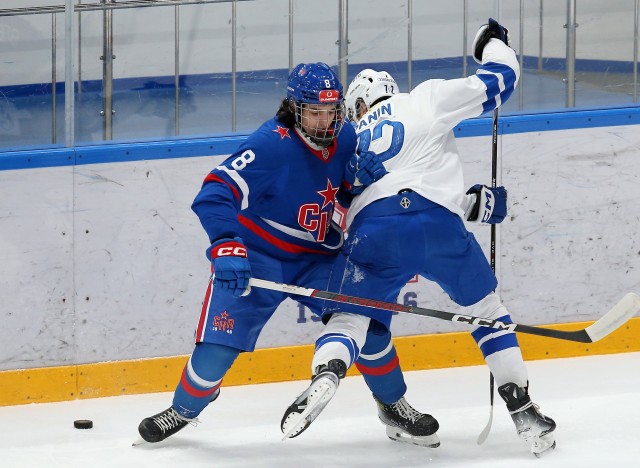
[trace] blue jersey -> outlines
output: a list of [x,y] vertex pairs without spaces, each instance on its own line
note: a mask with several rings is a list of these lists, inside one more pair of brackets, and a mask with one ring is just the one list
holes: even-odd
[[256,249],[280,259],[292,259],[317,255],[334,256],[342,245],[342,231],[331,222],[338,190],[350,186],[345,180],[345,169],[355,150],[356,142],[355,132],[350,125],[345,125],[336,140],[327,149],[314,149],[295,129],[285,127],[275,118],[266,122],[247,138],[239,149],[208,175],[192,206],[212,242],[217,239],[240,236],[250,249]]

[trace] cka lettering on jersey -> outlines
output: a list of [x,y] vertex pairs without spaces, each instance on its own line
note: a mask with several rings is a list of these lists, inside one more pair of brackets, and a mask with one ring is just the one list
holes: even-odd
[[225,311],[220,314],[213,317],[212,327],[213,331],[220,331],[224,332],[228,334],[232,334],[234,329],[235,321],[233,318],[230,318],[228,313],[229,312]]
[[389,104],[380,105],[367,114],[365,116],[358,124],[356,130],[357,131],[373,122],[377,121],[382,115],[391,115],[392,111],[391,110],[391,103],[387,103]]
[[324,242],[330,225],[330,221],[335,204],[335,197],[340,187],[333,187],[330,180],[327,178],[327,188],[316,192],[322,197],[322,205],[319,203],[310,203],[302,205],[299,209],[298,218],[299,225],[306,230],[313,233],[317,242]]

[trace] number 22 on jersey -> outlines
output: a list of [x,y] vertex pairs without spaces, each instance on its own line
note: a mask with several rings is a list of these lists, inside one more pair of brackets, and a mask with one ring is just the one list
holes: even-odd
[[[404,141],[404,125],[397,121],[383,120],[375,125],[373,128],[368,128],[357,133],[358,141],[357,153],[361,154],[368,151],[371,144],[377,140],[384,138],[381,142],[383,147],[387,148],[386,150],[376,153],[381,162],[385,161],[392,158],[398,154],[402,148]],[[385,126],[387,131],[385,132]]]

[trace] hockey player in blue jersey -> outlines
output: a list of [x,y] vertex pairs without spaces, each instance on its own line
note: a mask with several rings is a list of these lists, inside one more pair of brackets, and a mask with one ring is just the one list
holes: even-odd
[[[461,120],[478,116],[497,107],[511,95],[517,83],[520,71],[514,51],[508,45],[508,31],[493,20],[480,28],[473,44],[474,58],[481,64],[476,74],[467,78],[448,80],[430,80],[420,84],[410,93],[399,93],[395,80],[387,73],[366,69],[356,76],[347,90],[347,111],[355,126],[358,138],[358,153],[366,159],[377,158],[388,173],[367,187],[353,201],[347,215],[348,238],[332,272],[329,290],[393,303],[406,282],[417,274],[435,282],[458,304],[469,309],[463,313],[510,322],[510,316],[496,292],[497,280],[477,241],[465,227],[463,220],[494,224],[502,221],[506,213],[506,190],[476,185],[464,193],[462,168],[452,130]],[[323,319],[331,318],[317,342],[312,365],[322,370],[285,413],[282,430],[287,434],[295,434],[306,429],[335,393],[341,375],[334,371],[363,363],[362,354],[370,354],[367,348],[377,343],[371,330],[376,330],[380,348],[390,341],[391,312],[357,306],[326,304]],[[536,456],[554,446],[555,422],[541,413],[529,398],[527,373],[515,333],[479,327],[472,332],[498,385],[499,393],[506,403],[519,435]],[[394,395],[388,396],[392,388],[382,391],[370,382],[365,371],[364,376],[375,395],[383,422],[386,409],[394,400]],[[433,420],[431,433],[423,439],[423,445],[438,446],[437,423]],[[389,356],[379,352],[367,362],[391,362]],[[365,346],[359,350],[354,344],[361,342],[368,335]],[[399,435],[392,431],[390,437]]]
[[[214,275],[209,283],[196,333],[196,346],[184,369],[170,408],[143,420],[139,427],[140,436],[148,442],[160,442],[192,422],[209,403],[218,397],[222,379],[240,352],[253,351],[260,332],[277,307],[290,295],[256,288],[250,291],[248,283],[251,276],[279,282],[300,284],[313,288],[326,288],[333,263],[343,243],[342,229],[331,221],[337,198],[342,191],[357,192],[365,188],[361,180],[374,181],[375,161],[355,167],[356,136],[351,125],[344,126],[344,104],[342,87],[333,71],[324,63],[297,65],[288,79],[287,94],[274,118],[266,122],[247,139],[234,154],[208,174],[192,206],[207,234],[211,244],[207,251]],[[322,302],[308,298],[293,297],[320,316]]]

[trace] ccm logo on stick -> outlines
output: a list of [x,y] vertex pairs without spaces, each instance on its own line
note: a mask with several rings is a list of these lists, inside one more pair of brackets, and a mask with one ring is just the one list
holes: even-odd
[[498,321],[475,317],[471,316],[461,315],[455,314],[450,321],[467,323],[472,325],[476,325],[511,331],[515,331],[517,324],[511,323],[505,323]]

